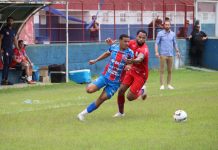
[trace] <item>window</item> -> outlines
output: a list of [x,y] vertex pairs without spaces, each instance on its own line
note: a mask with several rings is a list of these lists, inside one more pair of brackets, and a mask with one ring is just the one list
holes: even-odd
[[207,21],[208,19],[208,13],[203,13],[203,21]]
[[142,13],[137,13],[137,22],[141,22],[142,21],[141,14]]
[[103,14],[103,22],[108,22],[109,20],[109,14],[110,13],[106,12],[104,13]]
[[120,22],[126,22],[126,14],[124,13],[120,13]]
[[41,20],[39,20],[41,25],[46,25],[46,12],[44,11],[40,11],[39,14],[39,19]]

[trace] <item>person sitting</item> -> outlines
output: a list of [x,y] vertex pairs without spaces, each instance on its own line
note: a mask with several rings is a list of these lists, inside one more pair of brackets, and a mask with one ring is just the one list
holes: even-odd
[[19,40],[18,43],[18,45],[19,49],[15,48],[13,49],[14,53],[13,59],[12,62],[11,67],[15,67],[21,65],[22,69],[24,69],[25,70],[26,78],[28,84],[33,84],[37,83],[33,81],[32,78],[32,70],[33,64],[29,58],[26,53],[25,47],[27,46],[25,45],[23,40]]

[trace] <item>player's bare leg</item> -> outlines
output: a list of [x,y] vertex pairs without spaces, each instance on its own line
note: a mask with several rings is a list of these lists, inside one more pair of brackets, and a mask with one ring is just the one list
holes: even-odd
[[91,83],[86,87],[86,92],[88,93],[92,93],[98,91],[99,90],[97,86],[95,84]]
[[140,97],[144,100],[146,99],[147,95],[146,87],[145,84],[146,82],[144,77],[142,77],[138,74],[134,74],[133,77],[133,81],[130,87],[130,89],[127,94],[127,98],[130,102],[131,101],[135,100]]
[[104,101],[108,99],[107,92],[106,94],[105,89],[101,94],[97,100],[92,103],[85,109],[80,113],[77,115],[77,117],[80,121],[84,121],[86,115],[97,109]]
[[130,90],[127,95],[127,99],[130,101],[136,100],[137,98],[141,96],[142,100],[145,100],[147,97],[147,90],[145,85],[144,84],[140,91],[136,94],[134,93]]
[[125,97],[125,93],[129,87],[128,85],[121,84],[120,89],[119,87],[117,101],[119,112],[118,112],[113,116],[116,117],[122,117],[126,114],[124,114],[124,109]]

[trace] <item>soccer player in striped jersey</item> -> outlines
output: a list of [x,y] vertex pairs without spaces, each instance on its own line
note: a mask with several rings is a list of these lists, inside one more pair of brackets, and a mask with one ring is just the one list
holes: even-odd
[[[118,96],[117,100],[118,106],[119,111],[113,116],[116,117],[123,117],[124,115],[125,92],[130,88],[130,89],[127,94],[127,99],[130,101],[136,100],[140,95],[144,101],[145,100],[147,96],[146,90],[146,86],[144,86],[148,78],[148,65],[149,51],[147,46],[145,42],[147,35],[147,33],[143,30],[139,30],[137,33],[136,39],[129,42],[129,48],[131,48],[134,52],[134,59],[128,59],[127,62],[132,64],[131,68],[127,71],[118,92]],[[110,39],[107,39],[106,41],[109,45],[115,42]]]
[[87,93],[91,93],[95,92],[104,87],[104,89],[98,98],[87,107],[87,108],[77,115],[77,118],[81,121],[83,121],[86,115],[92,112],[98,108],[104,101],[111,98],[118,89],[120,86],[121,81],[123,77],[124,70],[127,63],[126,64],[127,59],[130,59],[134,57],[133,51],[132,50],[128,48],[128,45],[130,40],[128,35],[122,34],[119,38],[119,44],[120,45],[116,44],[111,45],[108,51],[104,53],[96,59],[95,60],[91,60],[90,59],[89,64],[94,64],[97,62],[110,56],[110,59],[103,72],[101,76],[98,78],[92,83],[88,85],[86,89]]

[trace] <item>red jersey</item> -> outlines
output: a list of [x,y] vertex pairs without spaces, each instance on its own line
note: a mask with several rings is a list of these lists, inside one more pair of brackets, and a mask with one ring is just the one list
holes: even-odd
[[146,43],[141,46],[138,46],[137,42],[134,40],[130,40],[129,44],[129,48],[133,50],[134,54],[134,58],[137,58],[138,54],[140,53],[144,54],[144,60],[140,63],[136,64],[134,63],[131,68],[131,70],[133,70],[137,73],[141,75],[143,75],[143,76],[147,81],[148,75],[148,70],[149,72],[148,65],[149,55],[149,51],[147,46]]
[[23,47],[20,51],[16,48],[13,49],[15,59],[19,62],[14,61],[16,60],[13,60],[11,65],[12,67],[16,65],[16,64],[20,62],[20,63],[24,61],[25,62],[27,62],[26,56],[26,52],[24,48]]

